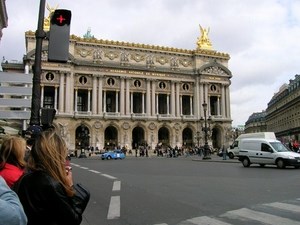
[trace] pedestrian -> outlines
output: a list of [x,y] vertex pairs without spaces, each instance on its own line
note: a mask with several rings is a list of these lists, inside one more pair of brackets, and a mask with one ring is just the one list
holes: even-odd
[[82,215],[88,203],[90,195],[88,191],[81,185],[77,184],[73,184],[72,172],[71,167],[66,167],[67,148],[63,139],[52,129],[44,131],[36,138],[31,150],[30,153],[27,165],[27,172],[14,187],[14,189],[18,195],[23,206],[28,219],[28,225],[79,225],[82,220]]
[[12,187],[17,180],[24,174],[25,165],[26,165],[25,159],[26,143],[25,139],[21,137],[10,136],[10,137],[5,138],[0,149],[0,174],[6,182],[9,187]]
[[226,147],[225,149],[225,144],[224,146],[223,144],[222,149],[223,160],[226,160],[227,152]]
[[26,225],[27,223],[27,218],[22,206],[16,193],[12,190],[10,188],[6,183],[6,182],[0,175],[0,225]]

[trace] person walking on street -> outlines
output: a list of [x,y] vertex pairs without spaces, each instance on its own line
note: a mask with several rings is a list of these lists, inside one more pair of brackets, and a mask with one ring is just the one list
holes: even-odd
[[224,160],[228,159],[226,158],[227,156],[227,151],[225,147],[225,145],[223,145],[222,148],[223,161]]

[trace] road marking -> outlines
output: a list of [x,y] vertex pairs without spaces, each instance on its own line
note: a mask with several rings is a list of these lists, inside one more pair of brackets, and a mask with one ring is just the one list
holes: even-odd
[[90,168],[87,167],[79,166],[79,168],[88,170]]
[[266,213],[256,211],[245,208],[241,208],[241,209],[230,211],[229,211],[222,215],[220,216],[234,219],[239,219],[244,218],[261,222],[261,223],[273,225],[280,225],[284,224],[295,225],[300,225],[300,222],[295,221],[290,219],[277,216]]
[[[203,217],[197,217],[190,219],[186,220],[187,222],[198,225],[230,225],[230,224],[213,218],[205,216],[201,216]],[[177,224],[179,225],[182,223]],[[184,224],[185,223],[181,224],[184,225]]]
[[107,174],[101,174],[101,175],[110,179],[115,179],[113,180],[117,179],[117,178]]
[[108,212],[107,219],[118,219],[120,216],[120,196],[112,196],[111,199]]
[[300,206],[296,205],[289,204],[277,202],[273,202],[275,203],[263,204],[264,205],[269,206],[280,209],[294,212],[299,213],[300,211]]
[[88,170],[91,172],[98,174],[102,173],[101,172],[94,170]]
[[80,165],[73,163],[69,163],[72,165],[78,167],[80,167]]
[[120,191],[121,189],[121,181],[114,181],[112,191]]

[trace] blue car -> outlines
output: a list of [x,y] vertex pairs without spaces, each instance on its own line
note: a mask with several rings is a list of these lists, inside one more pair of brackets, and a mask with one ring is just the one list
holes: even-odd
[[106,159],[110,160],[108,159],[123,159],[125,158],[125,154],[120,150],[116,150],[114,151],[110,151],[106,152],[101,155],[102,160]]

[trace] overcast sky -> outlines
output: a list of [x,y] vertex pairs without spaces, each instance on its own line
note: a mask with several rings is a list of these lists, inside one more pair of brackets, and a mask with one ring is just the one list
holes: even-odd
[[[48,0],[47,2],[52,8],[58,4],[59,8],[72,10],[71,34],[82,37],[90,27],[91,33],[98,39],[103,39],[172,47],[192,50],[196,48],[197,39],[200,35],[199,24],[203,27],[211,29],[209,35],[214,50],[230,54],[229,68],[233,76],[231,80],[231,112],[234,126],[239,125],[244,125],[250,115],[254,112],[260,112],[266,108],[273,95],[278,91],[281,85],[294,78],[296,74],[300,74],[300,0],[184,0],[59,0]],[[21,60],[25,52],[25,31],[37,29],[37,23],[39,7],[39,0],[6,0],[7,9],[9,20],[7,28],[3,29],[3,35],[0,45],[0,57],[9,60]],[[47,8],[44,16],[48,15]]]

